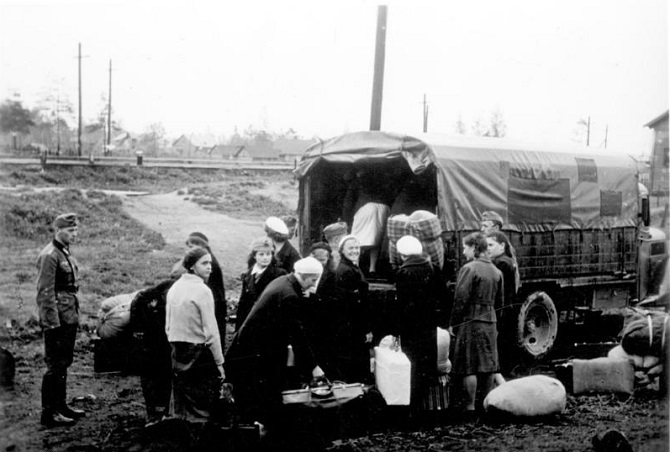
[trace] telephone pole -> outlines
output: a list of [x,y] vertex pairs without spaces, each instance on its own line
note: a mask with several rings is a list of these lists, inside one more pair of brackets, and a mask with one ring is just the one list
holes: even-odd
[[61,147],[60,136],[60,123],[59,106],[60,102],[59,101],[59,94],[57,97],[56,107],[57,125],[56,123],[57,133],[57,145],[56,156],[60,156]]
[[386,29],[387,5],[379,5],[378,10],[375,53],[372,101],[371,109],[370,128],[371,131],[379,131],[381,127],[381,114],[382,106],[383,84],[385,56],[385,43]]
[[78,156],[81,157],[82,155],[82,143],[81,139],[82,129],[82,88],[81,65],[82,56],[81,53],[81,42],[78,45],[78,137],[77,142]]
[[591,119],[589,115],[587,122],[587,129],[586,146],[588,147],[590,143],[590,137]]
[[108,117],[107,124],[108,122],[107,133],[107,145],[105,154],[109,152],[111,141],[111,132],[112,128],[111,115],[111,110],[112,88],[112,61],[110,58],[109,65],[109,83],[108,106]]
[[426,94],[424,94],[423,101],[423,132],[427,134],[428,128],[428,106],[426,98]]

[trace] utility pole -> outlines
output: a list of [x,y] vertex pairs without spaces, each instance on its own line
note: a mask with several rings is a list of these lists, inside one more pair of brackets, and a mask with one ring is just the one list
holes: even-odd
[[428,128],[428,107],[426,98],[426,94],[424,94],[423,101],[423,132],[427,134]]
[[608,125],[606,123],[605,131],[604,146],[605,150],[607,148],[608,134]]
[[105,155],[109,151],[111,142],[111,132],[112,128],[111,115],[111,110],[112,88],[112,61],[110,58],[109,65],[109,86],[108,103],[107,138],[107,145]]
[[375,53],[372,101],[371,108],[370,131],[379,131],[381,128],[381,115],[382,105],[383,83],[385,56],[385,43],[386,29],[387,5],[379,5],[378,10]]
[[82,88],[81,65],[82,56],[81,53],[81,42],[78,45],[78,138],[77,142],[78,156],[81,157],[82,155],[82,143],[81,139],[82,129]]
[[57,120],[57,147],[56,156],[60,156],[61,145],[60,138],[60,125],[59,104],[59,96],[57,96],[57,104],[56,108]]
[[586,146],[588,147],[590,143],[590,135],[591,119],[589,115],[587,122],[587,129]]

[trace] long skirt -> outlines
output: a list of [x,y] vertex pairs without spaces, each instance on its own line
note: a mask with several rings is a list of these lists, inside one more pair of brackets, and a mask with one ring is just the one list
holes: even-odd
[[184,342],[171,342],[172,352],[172,363],[173,385],[170,413],[177,418],[192,422],[206,422],[209,418],[211,409],[218,397],[220,382],[220,376],[209,347],[203,344],[196,344]]
[[497,346],[497,334],[496,323],[492,323],[476,321],[469,321],[457,328],[455,332],[456,337],[454,348],[453,368],[452,372],[459,375],[474,375],[480,373],[494,373],[499,371],[498,353]]
[[374,247],[380,245],[386,228],[386,222],[390,209],[388,205],[370,202],[362,206],[355,214],[350,232],[358,239],[360,246],[370,246]]

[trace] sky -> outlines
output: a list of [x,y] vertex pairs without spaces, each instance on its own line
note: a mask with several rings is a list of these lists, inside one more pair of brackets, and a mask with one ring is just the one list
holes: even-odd
[[[109,83],[109,63],[112,59],[112,103],[114,119],[134,133],[143,133],[152,124],[161,123],[170,137],[193,133],[208,134],[223,138],[249,127],[277,132],[293,129],[302,137],[328,138],[339,134],[368,129],[370,122],[378,1],[354,0],[329,1],[89,0],[0,0],[0,101],[19,95],[25,106],[34,107],[46,93],[62,95],[77,106],[77,44],[82,43],[82,110],[85,121],[96,117],[105,105]],[[386,46],[381,130],[414,133],[422,132],[424,94],[428,104],[428,131],[453,134],[459,117],[468,127],[478,120],[486,121],[495,110],[501,113],[507,125],[507,136],[516,140],[571,143],[578,137],[578,120],[591,118],[591,146],[603,148],[606,128],[608,151],[640,155],[650,152],[652,135],[643,125],[668,110],[668,6],[666,0],[411,0],[388,0]]]

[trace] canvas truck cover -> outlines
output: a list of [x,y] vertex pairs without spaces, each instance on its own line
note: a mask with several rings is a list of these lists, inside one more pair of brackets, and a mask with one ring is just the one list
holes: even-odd
[[560,229],[607,229],[617,227],[633,227],[637,224],[638,206],[637,166],[633,157],[613,155],[603,148],[596,152],[584,147],[564,147],[512,142],[507,139],[435,135],[431,134],[412,136],[392,133],[371,131],[346,134],[315,144],[306,150],[295,173],[301,179],[309,175],[311,170],[321,162],[344,163],[370,162],[403,158],[414,173],[419,174],[432,165],[436,167],[438,194],[438,214],[445,231],[478,230],[482,212],[492,210],[499,213],[506,222],[506,229],[522,231],[550,231]]

